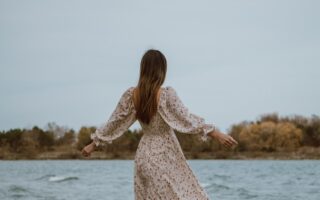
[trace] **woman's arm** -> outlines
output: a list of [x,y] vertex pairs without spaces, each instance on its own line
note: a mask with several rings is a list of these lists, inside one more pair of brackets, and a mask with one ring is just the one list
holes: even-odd
[[111,144],[113,140],[118,138],[136,121],[135,112],[133,108],[133,104],[131,100],[132,91],[134,87],[130,87],[123,93],[116,107],[111,115],[108,120],[97,128],[94,132],[90,134],[90,138],[92,139],[92,143],[86,146],[82,149],[82,153],[84,156],[88,156],[95,150],[97,146],[103,146],[108,143]]

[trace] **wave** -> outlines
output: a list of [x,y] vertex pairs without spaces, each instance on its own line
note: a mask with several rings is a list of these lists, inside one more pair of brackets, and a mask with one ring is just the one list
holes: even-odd
[[60,182],[72,180],[75,180],[80,179],[78,177],[74,176],[52,176],[47,179],[51,182]]
[[51,182],[59,182],[71,180],[75,180],[80,179],[76,176],[58,176],[54,174],[48,174],[44,175],[33,180],[47,180]]
[[221,190],[227,190],[231,189],[231,188],[225,185],[214,183],[205,183],[201,184],[202,186],[209,189],[210,188],[214,188],[219,190],[223,189]]
[[23,198],[28,196],[30,193],[31,192],[27,189],[21,186],[17,185],[10,185],[7,192],[3,192],[4,196],[8,196],[13,199],[23,199]]
[[231,177],[232,176],[228,175],[214,174],[214,177],[217,178],[223,179],[223,180],[231,178]]
[[56,176],[53,174],[48,174],[44,175],[38,178],[34,179],[35,180],[40,180],[47,179],[49,177]]
[[210,183],[201,183],[200,181],[200,184],[202,187],[206,187],[210,186]]
[[245,198],[243,199],[248,199],[257,198],[258,196],[259,195],[253,194],[251,194],[250,191],[246,190],[248,189],[242,188],[238,188],[237,191],[241,197]]
[[29,191],[25,188],[17,185],[12,185],[9,187],[9,191],[12,192],[17,192],[18,193],[23,192],[27,192]]
[[214,176],[208,177],[208,180],[213,181],[217,179],[226,180],[231,178],[231,176],[229,175],[215,174],[212,175]]

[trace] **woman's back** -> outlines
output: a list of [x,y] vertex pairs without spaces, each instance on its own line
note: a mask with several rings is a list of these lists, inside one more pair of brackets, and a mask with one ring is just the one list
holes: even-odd
[[[135,174],[134,178],[136,199],[208,199],[207,195],[199,183],[188,164],[176,136],[174,131],[189,134],[195,134],[201,137],[204,141],[208,139],[208,133],[215,130],[215,126],[211,124],[206,124],[203,118],[189,112],[188,108],[181,101],[176,92],[170,85],[160,90],[159,102],[157,111],[148,124],[139,121],[142,127],[143,135],[138,145],[135,157]],[[91,138],[97,146],[103,145],[107,142],[110,143],[122,135],[137,119],[134,105],[133,92],[135,87],[129,87],[122,95],[115,109],[106,123],[98,128],[95,132],[91,134]]]
[[[204,140],[207,140],[206,134],[216,128],[212,125],[204,123],[204,119],[194,114],[189,112],[188,108],[183,104],[173,87],[167,86],[159,89],[158,96],[158,102],[157,111],[155,115],[151,119],[149,124],[144,123],[138,120],[143,130],[148,131],[156,130],[154,131],[158,132],[164,129],[171,129],[185,133],[200,133],[203,137]],[[131,94],[132,98],[131,98],[133,106],[133,110],[136,114],[135,106],[135,102],[136,88],[131,87],[128,89]]]
[[[166,89],[167,88],[160,88],[157,94],[157,103],[158,101],[157,107],[157,111],[150,121],[149,124],[147,124],[139,120],[138,120],[142,128],[143,131],[144,129],[144,132],[148,132],[148,130],[150,130],[155,129],[155,130],[160,128],[161,130],[161,126],[165,125],[163,119],[162,121],[160,117],[159,110],[161,105],[161,101],[164,101],[163,96]],[[138,94],[139,96],[137,88],[133,88],[132,91],[132,97],[134,112],[136,112],[137,103],[136,102]]]
[[174,131],[178,131],[186,133],[201,135],[205,139],[207,133],[214,129],[214,125],[205,124],[203,119],[193,114],[189,113],[186,107],[182,104],[175,91],[172,87],[168,86],[160,89],[157,111],[148,124],[139,121],[142,128],[143,135],[138,146],[135,157],[135,194],[137,200],[148,199],[201,199],[205,200],[209,199],[206,193],[201,186],[188,164],[182,150]]

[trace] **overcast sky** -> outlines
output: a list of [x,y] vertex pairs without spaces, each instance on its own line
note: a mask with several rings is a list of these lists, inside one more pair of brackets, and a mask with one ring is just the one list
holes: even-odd
[[[173,86],[190,111],[205,118],[208,123],[212,123],[225,132],[232,124],[247,120],[255,120],[262,114],[276,112],[282,116],[298,114],[309,117],[313,114],[320,115],[320,1],[300,0],[263,0],[180,1],[164,0],[126,1],[116,0],[112,1],[56,0],[47,1],[39,0],[20,1],[12,0],[0,0],[0,130],[7,130],[13,128],[29,128],[35,125],[44,128],[49,121],[77,130],[82,126],[97,126],[108,119],[122,94],[128,87],[137,85],[141,57],[148,48],[156,48],[163,52],[168,62],[167,78],[163,86]],[[137,121],[130,129],[141,128]]]

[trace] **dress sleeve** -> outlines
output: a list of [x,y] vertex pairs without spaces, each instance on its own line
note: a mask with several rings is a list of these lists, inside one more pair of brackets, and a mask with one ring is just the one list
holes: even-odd
[[216,129],[215,125],[205,123],[205,119],[195,114],[191,113],[187,107],[183,103],[177,94],[177,92],[170,86],[166,86],[166,100],[163,104],[162,108],[160,111],[160,113],[164,119],[175,131],[183,133],[192,134],[199,134],[202,141],[207,141],[209,136],[208,137],[208,133]]
[[108,120],[99,127],[98,127],[94,133],[91,133],[90,138],[92,139],[96,146],[102,145],[103,146],[107,143],[111,144],[113,140],[121,136],[136,120],[135,111],[133,105],[132,99],[131,98],[134,87],[131,87],[125,91],[122,95],[116,107],[111,115]]

